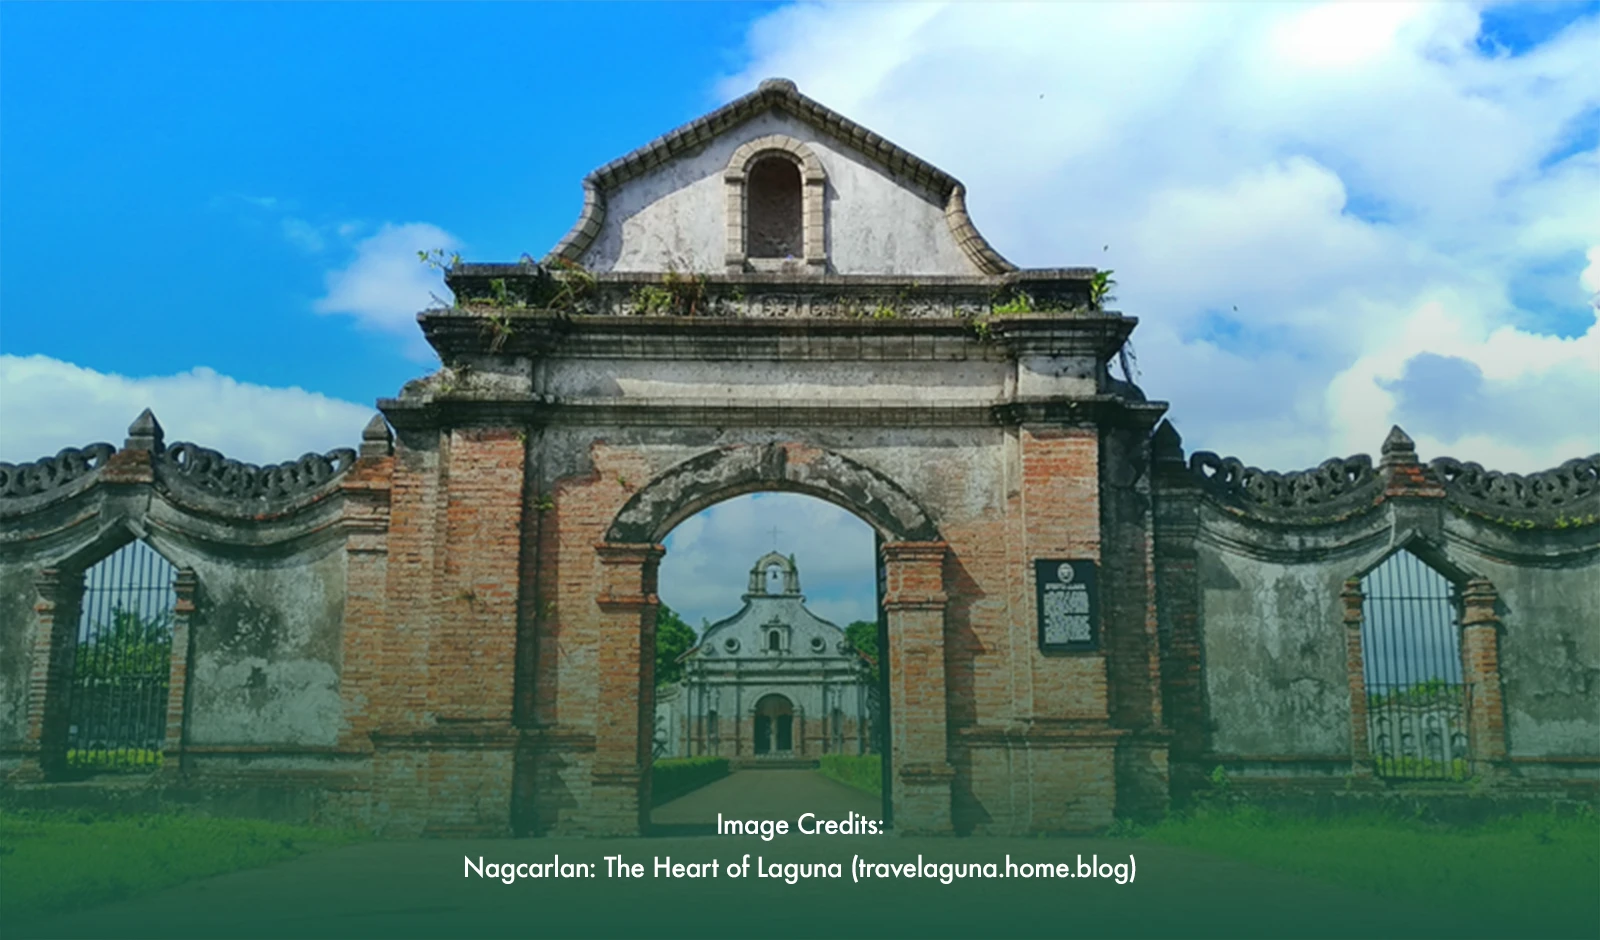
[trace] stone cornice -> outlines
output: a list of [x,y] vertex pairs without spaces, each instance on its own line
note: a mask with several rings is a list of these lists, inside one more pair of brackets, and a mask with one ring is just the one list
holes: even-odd
[[[580,315],[515,304],[428,309],[417,316],[425,337],[447,364],[465,357],[727,359],[891,361],[899,360],[1000,359],[1010,356],[1087,356],[1103,362],[1120,350],[1137,324],[1136,318],[1082,308],[1049,312],[989,315],[992,286],[940,287],[923,283],[911,289],[901,285],[833,285],[824,291],[787,282],[769,284],[772,292],[741,294],[737,307],[702,316],[635,315],[605,310]],[[890,291],[884,304],[872,297]]]
[[1028,426],[1120,427],[1149,428],[1160,419],[1167,406],[1160,402],[1132,402],[1112,396],[1072,399],[1019,400],[969,404],[843,402],[742,401],[703,399],[645,399],[595,398],[558,400],[536,396],[521,400],[459,395],[425,399],[380,399],[378,406],[394,426],[406,431],[453,427],[625,426],[698,427],[978,428]]

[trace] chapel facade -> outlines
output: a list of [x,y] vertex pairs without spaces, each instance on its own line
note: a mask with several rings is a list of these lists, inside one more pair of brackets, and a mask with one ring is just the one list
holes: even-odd
[[737,764],[787,762],[814,763],[822,754],[866,754],[876,752],[872,714],[880,709],[880,696],[869,661],[853,645],[843,629],[811,612],[805,605],[796,559],[773,551],[759,558],[749,572],[748,588],[740,611],[707,627],[683,658],[684,680],[656,690],[656,757],[723,756]]

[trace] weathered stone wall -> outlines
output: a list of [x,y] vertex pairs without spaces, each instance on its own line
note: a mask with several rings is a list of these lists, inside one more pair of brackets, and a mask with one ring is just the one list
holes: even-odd
[[[1505,689],[1507,739],[1511,760],[1528,772],[1567,773],[1586,766],[1593,772],[1600,767],[1600,596],[1600,552],[1595,552],[1595,526],[1563,532],[1505,531],[1490,521],[1457,515],[1447,521],[1447,530],[1462,547],[1462,564],[1495,584],[1504,610],[1499,641],[1499,665]],[[1586,762],[1566,762],[1566,758],[1589,758]]]
[[198,606],[192,637],[188,742],[203,746],[252,745],[332,746],[338,743],[346,718],[340,692],[342,666],[341,631],[346,593],[343,546],[332,545],[318,553],[290,556],[271,566],[169,550],[168,558],[180,567],[192,567],[205,591]]
[[169,798],[249,812],[355,820],[368,819],[367,799],[348,795],[368,789],[367,706],[374,690],[372,643],[382,626],[374,619],[373,568],[387,525],[387,429],[377,421],[360,453],[348,449],[264,469],[242,464],[191,444],[168,444],[148,411],[135,422],[122,449],[93,444],[87,463],[73,454],[0,470],[0,645],[6,652],[0,686],[0,751],[6,758],[7,788],[18,799],[49,803],[55,778],[70,771],[62,761],[65,726],[58,720],[85,571],[131,541],[142,540],[177,569],[176,613],[161,769],[135,787],[113,786],[121,800],[136,791],[157,802]]
[[1366,456],[1333,461],[1299,474],[1271,474],[1200,453],[1186,464],[1175,431],[1164,425],[1156,434],[1157,560],[1165,705],[1175,736],[1172,754],[1189,786],[1219,765],[1227,772],[1294,783],[1366,780],[1373,774],[1362,672],[1359,592],[1353,609],[1343,599],[1360,578],[1397,550],[1405,549],[1445,576],[1467,598],[1462,645],[1475,774],[1505,788],[1536,788],[1551,780],[1591,789],[1600,781],[1600,492],[1600,457],[1572,461],[1555,470],[1526,477],[1494,473],[1444,458],[1423,466],[1403,432],[1393,431],[1377,468]]
[[0,632],[0,762],[0,771],[12,770],[21,759],[20,751],[27,734],[29,676],[33,667],[34,637],[30,623],[34,617],[35,582],[41,566],[27,564],[19,560],[0,561]]

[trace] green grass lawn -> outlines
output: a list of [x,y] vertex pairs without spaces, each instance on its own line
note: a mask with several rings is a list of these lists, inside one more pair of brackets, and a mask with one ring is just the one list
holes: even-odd
[[[1437,904],[1455,911],[1473,912],[1496,922],[1528,922],[1530,915],[1555,928],[1587,925],[1589,934],[1600,935],[1600,815],[1592,812],[1565,815],[1541,814],[1504,818],[1470,826],[1445,826],[1407,818],[1377,814],[1324,818],[1301,817],[1243,806],[1231,808],[1208,808],[1173,816],[1151,827],[1118,826],[1119,834],[1222,856],[1423,905]],[[823,758],[821,774],[874,794],[881,792],[877,757]]]
[[1226,810],[1201,811],[1126,832],[1141,839],[1218,854],[1276,870],[1295,872],[1361,890],[1478,915],[1495,922],[1527,922],[1531,917],[1546,925],[1587,925],[1586,933],[1600,932],[1600,816],[1591,811],[1574,815],[1537,814],[1506,818],[1466,827],[1431,824],[1418,820],[1375,815],[1318,819],[1295,817],[1245,807]]
[[87,907],[157,890],[199,878],[290,859],[318,849],[357,841],[365,837],[351,831],[308,828],[251,820],[205,818],[170,814],[114,816],[3,810],[0,819],[0,922],[12,923],[63,910]]
[[882,759],[880,755],[850,755],[828,754],[821,757],[818,772],[828,778],[876,796],[882,796]]

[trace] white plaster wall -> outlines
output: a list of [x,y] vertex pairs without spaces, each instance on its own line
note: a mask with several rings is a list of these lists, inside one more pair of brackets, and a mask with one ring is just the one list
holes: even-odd
[[841,142],[787,115],[766,111],[694,152],[680,157],[623,184],[609,194],[602,230],[580,261],[594,271],[660,272],[672,265],[684,271],[722,272],[727,249],[725,184],[723,174],[734,151],[748,141],[773,134],[787,134],[809,145],[827,172],[826,239],[831,271],[842,274],[923,275],[981,275],[958,245],[945,218],[943,204],[933,195],[904,186]]
[[1348,754],[1351,746],[1347,653],[1338,598],[1344,572],[1330,565],[1283,565],[1241,557],[1207,544],[1200,547],[1199,572],[1202,581],[1206,678],[1216,751],[1226,754],[1324,757]]

